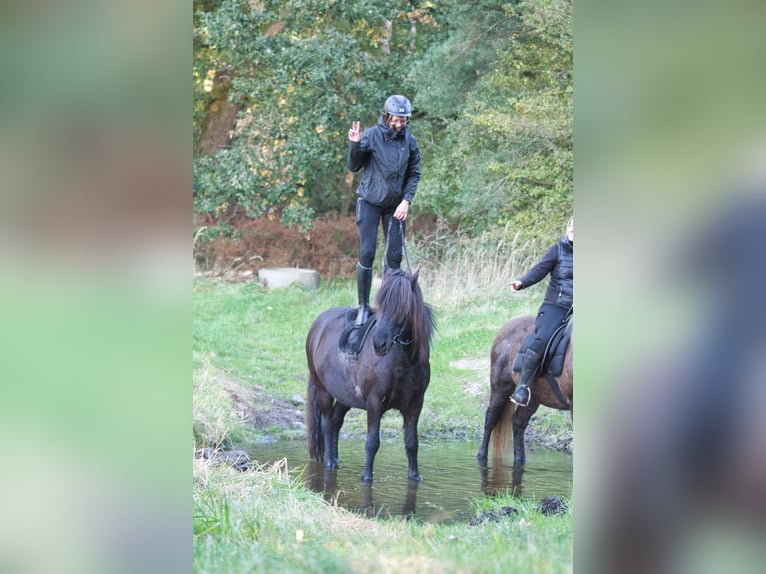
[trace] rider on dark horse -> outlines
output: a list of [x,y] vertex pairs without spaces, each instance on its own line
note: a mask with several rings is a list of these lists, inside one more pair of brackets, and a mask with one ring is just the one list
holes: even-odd
[[530,386],[538,372],[545,348],[555,331],[571,314],[573,307],[573,217],[570,217],[566,228],[566,232],[557,243],[550,247],[541,260],[530,270],[520,278],[509,283],[512,290],[516,292],[533,285],[550,275],[550,279],[543,302],[536,315],[534,338],[523,352],[520,380],[510,400],[520,406],[528,406],[531,397]]
[[[357,190],[356,221],[359,230],[360,242],[359,261],[357,265],[358,309],[355,325],[359,327],[365,323],[370,313],[369,303],[376,246],[378,225],[381,220],[387,244],[386,265],[389,269],[399,269],[402,261],[405,225],[409,207],[415,195],[420,177],[420,153],[416,140],[406,129],[412,113],[412,105],[404,95],[392,95],[386,99],[377,125],[360,132],[360,122],[354,121],[348,135],[349,141],[347,164],[349,171],[356,172],[364,168],[363,176]],[[392,218],[398,221],[396,232],[389,233],[389,227],[393,225]]]

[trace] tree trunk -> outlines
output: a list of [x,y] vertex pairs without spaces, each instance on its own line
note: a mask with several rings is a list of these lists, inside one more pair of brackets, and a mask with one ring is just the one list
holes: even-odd
[[228,99],[230,84],[226,75],[216,76],[211,94],[211,101],[206,114],[196,152],[200,155],[213,155],[223,148],[229,147],[231,140],[231,133],[235,128],[237,116],[242,106],[232,104]]
[[391,48],[392,30],[392,21],[384,18],[384,25],[385,31],[381,39],[381,49],[386,55],[390,55]]

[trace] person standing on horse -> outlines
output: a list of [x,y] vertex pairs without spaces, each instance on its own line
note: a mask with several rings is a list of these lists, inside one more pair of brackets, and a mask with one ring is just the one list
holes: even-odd
[[[355,325],[359,327],[365,323],[370,313],[369,301],[372,281],[373,265],[376,252],[378,225],[382,221],[387,248],[385,265],[391,269],[399,269],[402,261],[405,226],[409,208],[416,193],[420,175],[420,152],[415,138],[406,130],[412,113],[412,105],[408,98],[402,95],[392,95],[386,99],[377,125],[360,132],[360,121],[354,121],[348,134],[349,142],[347,166],[350,171],[356,172],[364,168],[361,181],[357,189],[356,222],[359,230],[360,244],[359,260],[357,266],[358,309]],[[397,220],[398,225],[391,220]]]
[[510,282],[509,286],[515,292],[536,284],[547,276],[550,276],[544,300],[539,309],[535,321],[534,339],[523,352],[520,380],[510,400],[520,406],[528,406],[531,397],[530,386],[537,375],[546,345],[556,330],[569,316],[573,310],[573,217],[569,218],[566,228],[566,232],[557,243],[550,247],[540,261],[519,279]]

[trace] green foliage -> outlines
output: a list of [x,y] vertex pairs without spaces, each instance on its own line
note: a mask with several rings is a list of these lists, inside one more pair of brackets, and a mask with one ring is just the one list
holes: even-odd
[[194,206],[196,212],[220,215],[227,212],[231,206],[243,207],[250,218],[281,213],[282,221],[289,225],[296,224],[302,229],[310,229],[313,210],[301,201],[302,189],[295,192],[288,181],[269,177],[270,173],[257,164],[257,158],[238,145],[232,149],[223,150],[214,156],[200,156],[194,159]]
[[353,119],[372,126],[387,94],[403,92],[413,100],[415,111],[411,129],[421,145],[423,174],[416,202],[419,213],[432,214],[449,226],[477,233],[509,225],[525,238],[553,240],[560,232],[572,208],[573,185],[572,114],[572,0],[507,1],[487,0],[480,6],[453,0],[438,1],[368,0],[246,2],[242,0],[196,2],[194,86],[195,139],[212,100],[204,82],[223,75],[229,82],[229,99],[242,107],[230,148],[211,157],[195,158],[195,211],[217,215],[234,205],[242,205],[249,215],[278,214],[284,222],[308,228],[315,214],[347,210],[355,198],[346,181],[347,130]]
[[[572,3],[564,0],[546,0],[541,2],[498,3],[506,15],[495,23],[487,22],[483,37],[477,36],[475,42],[456,41],[453,48],[456,57],[474,51],[484,54],[466,58],[486,61],[488,69],[478,78],[469,93],[459,99],[462,109],[441,131],[441,142],[431,165],[429,177],[423,177],[418,202],[454,226],[480,231],[509,224],[525,238],[545,238],[548,242],[559,235],[572,208],[573,162],[572,129],[573,98],[572,83]],[[436,101],[436,114],[449,112]]]
[[510,34],[519,26],[518,18],[506,10],[507,2],[491,1],[482,3],[481,9],[470,3],[454,3],[446,20],[450,25],[446,26],[442,41],[436,43],[413,64],[409,74],[410,81],[418,87],[418,107],[427,114],[429,121],[449,122],[460,117],[472,91],[481,77],[492,69],[499,49],[506,45]]
[[[195,166],[196,210],[209,214],[225,204],[243,203],[250,214],[279,212],[286,223],[309,223],[314,211],[339,210],[354,199],[342,193],[347,147],[347,131],[351,121],[358,119],[368,126],[376,121],[382,102],[391,90],[408,92],[404,79],[415,49],[428,40],[430,25],[427,13],[413,12],[410,2],[293,1],[248,3],[237,0],[223,0],[216,11],[200,15],[200,30],[211,53],[210,65],[231,77],[230,100],[243,106],[230,150],[219,152],[214,159],[199,159]],[[384,42],[385,20],[392,21],[390,39]]]

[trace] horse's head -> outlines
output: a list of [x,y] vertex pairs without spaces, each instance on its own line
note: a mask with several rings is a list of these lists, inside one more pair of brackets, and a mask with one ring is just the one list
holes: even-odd
[[427,357],[434,325],[430,308],[424,303],[422,293],[418,283],[419,270],[412,274],[397,270],[387,270],[380,289],[376,295],[377,315],[377,326],[373,335],[373,347],[376,354],[380,356],[386,355],[394,344],[410,347],[413,358],[421,354]]

